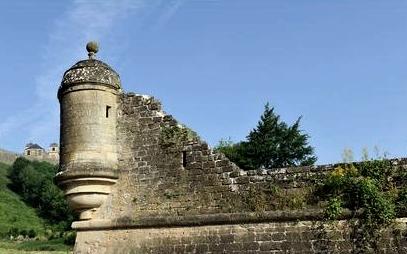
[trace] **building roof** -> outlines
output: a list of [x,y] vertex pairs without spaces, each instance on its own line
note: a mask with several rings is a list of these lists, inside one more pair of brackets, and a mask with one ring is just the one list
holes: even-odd
[[49,147],[57,147],[60,146],[56,143],[51,143]]
[[29,143],[27,144],[25,149],[40,149],[44,150],[44,148],[43,148],[37,144],[33,143]]

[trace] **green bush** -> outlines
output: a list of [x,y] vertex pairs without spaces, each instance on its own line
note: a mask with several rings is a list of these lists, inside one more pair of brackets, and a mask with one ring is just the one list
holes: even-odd
[[393,179],[399,177],[396,169],[388,160],[373,160],[360,163],[349,164],[336,168],[319,187],[317,194],[322,200],[326,200],[327,204],[325,208],[325,217],[328,221],[337,219],[344,209],[348,209],[356,216],[357,220],[353,223],[354,227],[353,236],[356,240],[358,247],[362,252],[370,248],[377,249],[377,239],[381,236],[382,230],[389,226],[394,220],[398,212],[406,211],[407,203],[407,190],[398,191],[397,186]]
[[396,200],[396,210],[399,216],[405,216],[407,213],[407,187],[404,187],[399,193],[399,194]]
[[30,230],[25,229],[21,229],[14,227],[12,228],[10,228],[7,234],[8,237],[16,237],[21,236],[31,238],[35,238],[37,236],[37,232],[33,229],[28,229]]
[[9,235],[7,236],[17,237],[19,234],[19,230],[20,229],[16,228],[12,227],[14,228],[10,228],[7,234]]
[[65,232],[63,238],[64,238],[64,242],[66,245],[73,246],[75,244],[76,236],[76,232],[74,231],[67,231],[69,232]]
[[24,229],[23,229],[19,231],[19,235],[22,235],[20,236],[26,237],[28,235],[28,231]]
[[53,182],[53,178],[57,171],[57,167],[51,164],[46,162],[30,161],[21,157],[16,159],[11,168],[9,175],[11,181],[10,188],[22,196],[25,202],[38,209],[40,216],[47,220],[57,228],[57,230],[62,231],[67,230],[73,220],[73,214],[69,208],[62,192]]
[[37,236],[37,232],[35,230],[31,229],[27,232],[29,233],[26,235],[30,238],[35,238]]
[[343,209],[343,204],[342,199],[341,199],[337,197],[333,197],[328,200],[328,203],[325,209],[324,215],[326,219],[331,220],[333,220],[339,217],[340,214],[341,216]]

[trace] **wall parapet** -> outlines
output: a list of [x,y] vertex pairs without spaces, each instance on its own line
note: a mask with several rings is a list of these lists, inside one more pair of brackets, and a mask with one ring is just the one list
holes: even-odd
[[[242,170],[237,174],[232,174],[231,178],[248,178],[247,181],[252,183],[259,182],[272,182],[287,189],[302,188],[316,182],[320,179],[326,176],[337,168],[346,166],[347,165],[354,165],[356,166],[364,162],[352,162],[348,163],[340,163],[320,165],[294,167],[276,168],[266,169],[248,170],[246,171]],[[393,167],[399,167],[407,170],[407,157],[400,158],[384,159],[391,163]]]
[[[338,167],[346,165],[353,164],[358,165],[364,162],[356,161],[358,162],[340,163],[336,163],[319,165],[307,166],[290,167],[280,168],[262,169],[256,170],[252,170],[246,171],[250,174],[257,173],[255,174],[267,175],[290,174],[296,174],[316,172],[329,172],[333,170]],[[390,161],[393,166],[402,166],[407,168],[407,157],[402,157],[400,158],[384,159]]]

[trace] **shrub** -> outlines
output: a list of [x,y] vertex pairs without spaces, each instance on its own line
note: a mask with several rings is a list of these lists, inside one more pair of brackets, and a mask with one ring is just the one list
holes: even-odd
[[17,237],[19,234],[19,230],[20,229],[16,228],[12,227],[14,228],[10,228],[8,232],[8,236],[11,237]]
[[9,175],[11,181],[10,188],[22,196],[24,201],[28,203],[33,207],[38,209],[40,215],[58,228],[58,230],[67,230],[73,220],[73,214],[69,208],[62,192],[53,182],[53,178],[57,170],[57,167],[46,162],[30,161],[21,157],[16,159],[11,168]]
[[407,211],[407,187],[404,187],[399,193],[399,194],[396,200],[396,210],[398,215],[402,216],[406,215]]
[[356,240],[355,242],[359,250],[364,251],[372,248],[377,250],[377,240],[380,236],[383,230],[392,223],[396,217],[396,212],[405,211],[407,204],[407,190],[397,191],[396,186],[393,180],[396,178],[396,171],[390,161],[382,160],[373,160],[360,163],[350,164],[336,168],[319,187],[317,193],[322,200],[326,200],[327,204],[325,207],[325,218],[328,220],[336,220],[341,213],[343,209],[349,209],[354,215],[358,215],[356,220],[353,224],[353,236]]
[[30,229],[27,234],[28,237],[31,238],[35,238],[37,236],[37,232],[35,230],[31,229]]
[[74,231],[69,231],[64,233],[64,243],[67,245],[73,246],[75,244],[76,236],[76,232]]

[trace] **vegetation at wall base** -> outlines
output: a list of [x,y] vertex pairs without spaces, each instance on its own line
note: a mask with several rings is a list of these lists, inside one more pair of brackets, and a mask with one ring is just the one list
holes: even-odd
[[250,170],[262,168],[272,168],[313,165],[317,159],[314,153],[314,149],[308,143],[309,136],[300,130],[300,123],[301,117],[296,120],[291,126],[280,119],[280,116],[275,113],[273,108],[267,103],[264,111],[256,128],[249,133],[246,140],[235,144],[229,141],[221,140],[215,150],[224,153],[231,161],[235,163],[241,168],[246,170]]
[[393,223],[396,217],[405,214],[407,210],[407,200],[406,179],[403,170],[392,165],[390,161],[386,160],[372,160],[359,163],[345,164],[335,169],[319,187],[315,194],[327,202],[325,209],[325,219],[329,221],[334,221],[338,219],[344,209],[349,209],[353,215],[353,219],[350,220],[352,231],[351,237],[355,239],[354,244],[354,253],[368,253],[372,250],[378,251],[377,243],[383,232],[386,229]]

